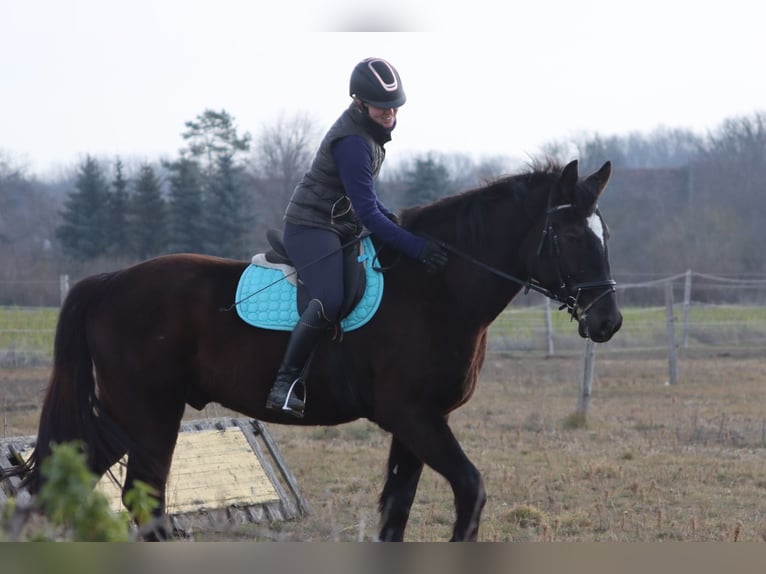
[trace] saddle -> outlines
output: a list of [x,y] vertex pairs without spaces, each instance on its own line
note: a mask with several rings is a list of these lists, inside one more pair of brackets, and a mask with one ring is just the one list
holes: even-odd
[[[339,320],[346,318],[362,299],[366,286],[366,273],[360,257],[362,243],[360,239],[343,248],[344,290],[344,299],[341,309]],[[271,248],[264,255],[269,264],[294,266],[288,255],[284,246],[282,232],[275,229],[268,229],[265,236]],[[298,315],[302,314],[311,299],[302,282],[297,280],[297,303]]]

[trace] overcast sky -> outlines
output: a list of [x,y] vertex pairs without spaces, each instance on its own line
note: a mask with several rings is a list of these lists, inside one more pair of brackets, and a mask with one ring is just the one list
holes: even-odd
[[409,101],[401,110],[388,157],[422,151],[461,152],[479,157],[497,155],[525,158],[536,154],[544,143],[596,132],[606,135],[651,131],[658,127],[687,128],[705,135],[727,118],[766,110],[764,6],[752,0],[730,0],[726,2],[579,0],[490,1],[386,0],[361,10],[359,1],[271,0],[134,0],[120,3],[107,0],[0,0],[0,151],[41,174],[76,164],[87,154],[149,160],[174,156],[184,143],[180,135],[185,124],[207,108],[227,110],[234,117],[241,132],[254,134],[279,118],[305,114],[324,130],[348,104],[348,77],[355,63],[368,56],[386,57],[400,72]]

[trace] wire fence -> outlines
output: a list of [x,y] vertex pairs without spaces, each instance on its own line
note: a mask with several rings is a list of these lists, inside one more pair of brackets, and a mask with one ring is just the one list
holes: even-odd
[[[766,278],[756,277],[736,278],[688,272],[644,281],[618,284],[617,296],[623,315],[623,326],[610,342],[598,344],[580,339],[575,324],[570,324],[566,313],[553,315],[550,301],[525,302],[521,305],[512,304],[493,324],[489,352],[499,355],[512,356],[535,354],[546,357],[566,355],[582,356],[582,367],[576,413],[586,416],[596,368],[596,356],[612,360],[627,356],[667,359],[666,370],[656,373],[656,378],[669,385],[679,384],[679,362],[692,358],[749,353],[766,356]],[[629,304],[635,300],[643,301],[641,305]],[[662,300],[663,304],[646,304]]]
[[[766,349],[766,276],[733,277],[688,271],[683,273],[637,281],[618,281],[617,296],[624,318],[622,329],[607,343],[596,345],[596,355],[605,357],[626,355],[667,356],[669,361],[678,360],[678,354],[719,353]],[[579,337],[576,326],[565,311],[557,311],[555,305],[537,293],[531,292],[517,298],[494,322],[490,331],[489,353],[508,355],[519,354],[544,357],[565,355],[586,356],[590,352],[585,341]],[[53,334],[58,307],[21,307],[11,305],[0,308],[5,310],[0,316],[0,366],[42,364],[51,361]],[[37,289],[42,285],[49,291],[57,291],[59,302],[65,297],[70,285],[69,276],[63,275],[54,280],[33,282]],[[3,318],[12,311],[22,316],[13,319]]]
[[[598,354],[637,353],[668,353],[669,349],[676,348],[690,351],[710,349],[719,351],[766,347],[766,278],[738,278],[687,271],[683,273],[637,282],[617,282],[617,298],[624,315],[623,327],[610,342],[598,345]],[[551,310],[551,303],[535,293],[518,298],[493,324],[491,352],[525,352],[551,355],[583,352],[583,343],[565,311]],[[672,325],[672,340],[668,336]]]

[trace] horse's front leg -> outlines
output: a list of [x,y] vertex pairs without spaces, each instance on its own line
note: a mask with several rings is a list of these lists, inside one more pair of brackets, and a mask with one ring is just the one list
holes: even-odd
[[384,541],[398,542],[403,541],[406,526],[423,467],[423,463],[408,450],[396,437],[392,437],[390,451],[388,460],[386,481],[381,495],[379,505],[381,516],[379,535],[379,540]]
[[451,541],[476,541],[481,515],[486,499],[486,495],[482,478],[478,470],[466,456],[447,423],[446,417],[438,413],[400,412],[389,428],[394,435],[406,448],[414,456],[443,476],[450,484],[454,495],[456,515]]

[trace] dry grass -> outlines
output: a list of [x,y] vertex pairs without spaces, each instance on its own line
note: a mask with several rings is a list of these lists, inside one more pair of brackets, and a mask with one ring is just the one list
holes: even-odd
[[[453,428],[468,455],[483,474],[488,495],[480,533],[480,541],[764,541],[766,535],[766,418],[764,353],[740,356],[681,357],[678,386],[667,386],[667,359],[598,357],[589,416],[584,424],[571,424],[581,367],[580,358],[491,358],[487,365],[474,398],[451,417]],[[222,527],[211,539],[263,538],[312,541],[373,539],[377,530],[377,504],[388,447],[388,436],[365,420],[338,427],[314,428],[268,426],[315,512],[304,520],[282,524],[267,533],[253,527]],[[46,375],[43,369],[0,371],[0,400],[7,435],[34,434],[39,400]],[[426,468],[412,511],[407,540],[445,540],[451,535],[453,504],[450,488],[442,478]],[[208,407],[209,416],[225,415],[220,408]]]

